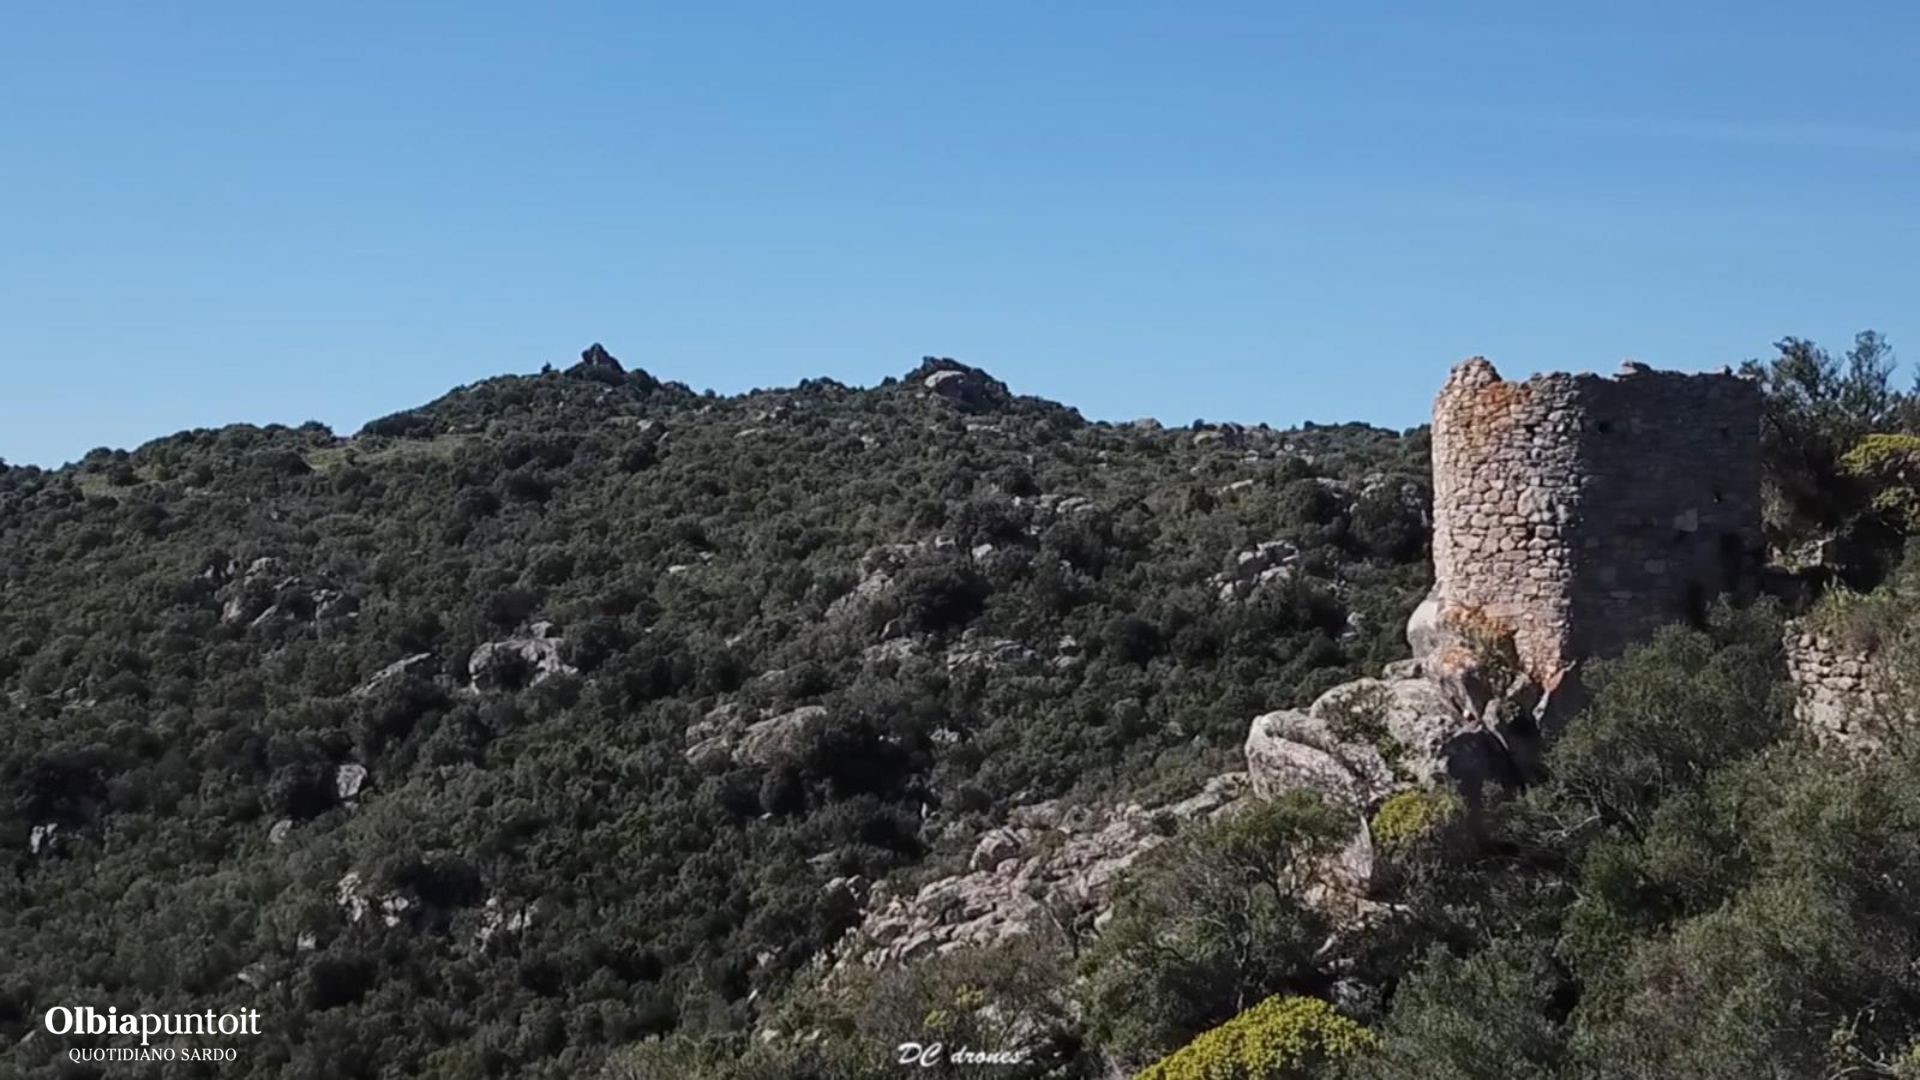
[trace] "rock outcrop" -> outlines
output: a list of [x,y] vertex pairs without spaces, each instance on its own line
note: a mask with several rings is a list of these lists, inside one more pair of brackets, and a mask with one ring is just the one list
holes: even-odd
[[429,677],[437,673],[437,659],[432,653],[418,653],[406,657],[386,666],[369,677],[350,693],[353,698],[363,698],[371,695],[384,687],[410,677]]
[[828,717],[828,709],[820,705],[805,705],[749,725],[732,751],[734,759],[744,764],[764,767],[796,758],[804,746],[805,736],[810,727],[816,727]]
[[368,778],[368,770],[362,765],[355,763],[348,763],[336,767],[334,780],[337,798],[344,803],[350,803],[360,795]]
[[263,555],[242,568],[237,560],[206,568],[198,579],[216,585],[215,597],[221,605],[221,621],[227,625],[243,625],[251,629],[280,627],[355,614],[356,600],[335,585],[312,580],[290,571],[282,559]]
[[1417,608],[1407,626],[1416,657],[1388,665],[1383,677],[1355,680],[1329,689],[1304,710],[1279,710],[1254,719],[1245,747],[1249,774],[1256,792],[1270,798],[1295,790],[1309,790],[1365,819],[1391,794],[1412,787],[1450,786],[1472,806],[1496,789],[1513,786],[1526,777],[1536,751],[1538,714],[1546,698],[1526,679],[1481,680],[1485,670],[1499,666],[1474,660],[1464,672],[1448,666],[1453,650],[1464,649],[1432,624],[1434,607],[1430,601]]
[[358,871],[349,871],[336,883],[336,903],[351,924],[359,924],[369,913],[377,913],[384,925],[390,928],[397,927],[416,905],[413,898],[400,891],[391,891],[377,895],[370,893],[363,877]]
[[569,370],[569,374],[588,375],[599,373],[620,376],[625,375],[625,369],[600,343],[595,342],[582,352],[580,362]]
[[857,570],[859,579],[851,590],[835,599],[827,608],[826,615],[829,620],[846,621],[863,617],[887,597],[902,574],[932,548],[926,543],[897,543],[872,549],[861,557]]
[[61,828],[58,823],[45,823],[32,827],[29,839],[29,853],[36,856],[50,854],[56,851],[59,843]]
[[1311,791],[1330,803],[1362,816],[1395,788],[1395,778],[1379,747],[1361,738],[1340,735],[1326,718],[1307,711],[1283,710],[1262,715],[1253,722],[1245,747],[1249,775],[1255,793],[1268,799],[1299,790]]
[[966,872],[927,883],[910,894],[893,895],[885,882],[872,888],[862,923],[838,946],[836,963],[882,966],[967,946],[986,946],[1037,934],[1079,935],[1099,925],[1110,908],[1114,885],[1128,867],[1182,826],[1218,818],[1242,806],[1248,790],[1245,775],[1236,773],[1213,778],[1197,795],[1156,808],[1133,805],[1111,809],[1071,809],[1055,801],[1013,810],[1006,826],[987,833],[976,842]]
[[537,684],[556,675],[575,673],[576,669],[562,658],[563,639],[550,622],[532,623],[526,635],[482,644],[473,651],[467,664],[471,690],[477,691],[513,690]]
[[968,412],[985,411],[1010,402],[1013,398],[1006,385],[980,370],[947,358],[927,357],[911,377],[919,380],[929,395]]
[[473,939],[476,946],[484,948],[496,938],[517,935],[531,927],[539,909],[538,900],[519,906],[502,905],[499,896],[489,896],[480,912],[479,925],[474,929]]
[[1023,643],[1010,639],[985,635],[970,627],[944,657],[946,666],[950,671],[966,667],[998,668],[1033,663],[1039,659],[1037,652]]
[[1222,601],[1245,600],[1264,588],[1291,580],[1300,555],[1296,545],[1283,538],[1263,542],[1237,553],[1232,568],[1210,579]]
[[713,708],[702,720],[689,726],[684,733],[686,761],[700,769],[721,769],[736,764],[766,768],[797,759],[804,750],[808,733],[826,721],[831,713],[822,705],[803,705],[775,715],[752,719],[756,712],[744,703],[730,702]]

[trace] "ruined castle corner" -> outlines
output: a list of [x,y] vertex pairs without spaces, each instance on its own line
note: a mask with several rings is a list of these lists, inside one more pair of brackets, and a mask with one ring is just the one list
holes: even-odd
[[1525,673],[1547,686],[1581,658],[1610,655],[1665,623],[1699,619],[1715,595],[1742,589],[1751,581],[1762,557],[1759,457],[1760,392],[1752,380],[1729,374],[1682,374],[1627,363],[1616,377],[1556,373],[1508,382],[1482,357],[1456,365],[1436,401],[1433,426],[1435,599],[1441,619],[1471,621],[1507,632]]

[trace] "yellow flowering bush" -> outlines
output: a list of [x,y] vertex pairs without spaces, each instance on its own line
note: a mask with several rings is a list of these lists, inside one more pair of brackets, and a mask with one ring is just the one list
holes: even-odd
[[1203,1035],[1140,1074],[1135,1080],[1292,1080],[1306,1076],[1318,1065],[1367,1053],[1377,1045],[1377,1039],[1368,1029],[1335,1012],[1325,1001],[1307,997],[1275,995]]
[[1920,435],[1879,433],[1866,435],[1842,458],[1841,465],[1843,471],[1868,483],[1872,489],[1872,505],[1878,510],[1892,517],[1911,532],[1920,528],[1920,466]]
[[1403,791],[1387,799],[1376,813],[1371,824],[1373,838],[1380,848],[1390,851],[1405,848],[1450,819],[1458,810],[1458,798],[1448,790],[1415,790]]

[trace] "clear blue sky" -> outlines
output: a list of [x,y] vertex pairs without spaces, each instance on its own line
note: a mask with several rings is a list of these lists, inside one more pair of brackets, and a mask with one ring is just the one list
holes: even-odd
[[1920,359],[1920,92],[1920,11],[1908,4],[893,3],[879,4],[15,4],[0,32],[0,458],[43,465],[205,424],[320,419],[342,432],[467,380],[571,360],[591,340],[660,376],[730,391],[826,375],[864,385],[949,354],[1100,419],[1420,422],[1448,364],[1484,352],[1512,376],[1538,369],[1613,368],[1622,357],[1693,369],[1758,355],[1785,333],[1836,345],[1871,326]]

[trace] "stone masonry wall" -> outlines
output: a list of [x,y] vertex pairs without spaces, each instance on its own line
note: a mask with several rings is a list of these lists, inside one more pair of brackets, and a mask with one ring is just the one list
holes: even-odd
[[[1791,624],[1784,644],[1787,665],[1795,693],[1795,718],[1820,742],[1853,750],[1872,750],[1883,744],[1896,695],[1888,684],[1883,668],[1871,653],[1853,648],[1798,623]],[[1911,718],[1902,718],[1901,729],[1911,724]]]
[[1749,582],[1762,559],[1759,460],[1760,393],[1753,381],[1732,375],[1662,373],[1629,363],[1618,378],[1554,373],[1509,383],[1483,358],[1456,366],[1436,403],[1433,428],[1435,593],[1443,619],[1477,618],[1511,633],[1523,669],[1548,687],[1577,659],[1613,654],[1665,623],[1697,618],[1714,596]]

